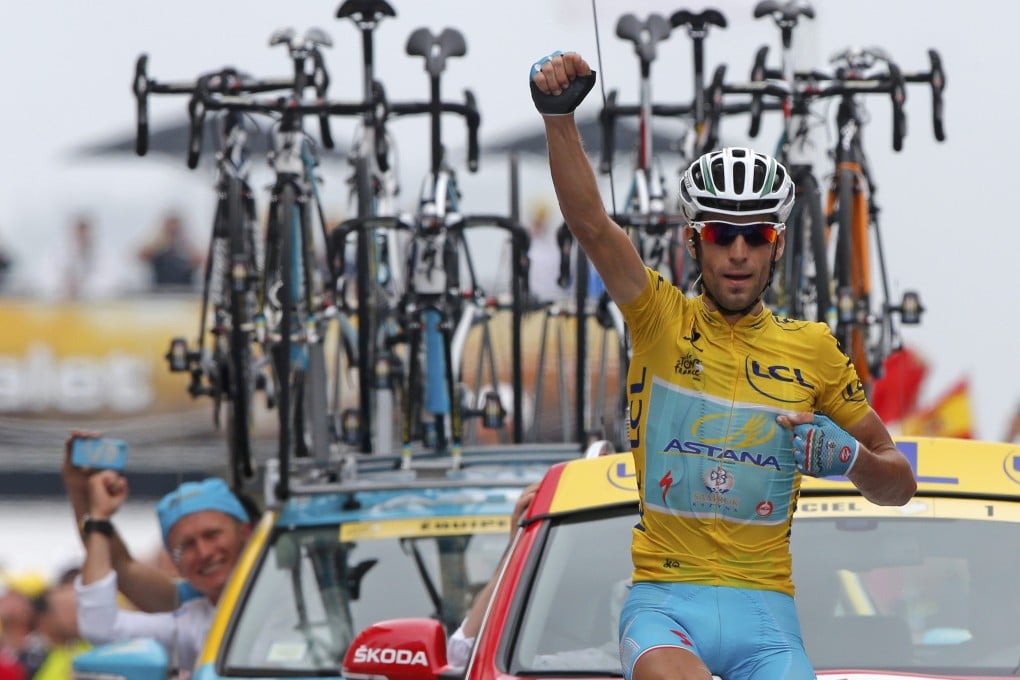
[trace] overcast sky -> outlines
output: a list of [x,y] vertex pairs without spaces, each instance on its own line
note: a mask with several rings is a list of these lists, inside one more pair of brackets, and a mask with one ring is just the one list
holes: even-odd
[[[878,45],[887,49],[907,71],[925,69],[929,46],[941,51],[947,74],[945,144],[932,140],[928,91],[912,86],[908,97],[909,134],[902,153],[892,153],[888,103],[874,102],[867,132],[894,292],[917,288],[928,309],[922,325],[904,330],[906,341],[921,351],[933,367],[923,397],[929,400],[964,375],[972,379],[977,435],[999,439],[1018,400],[1016,271],[1020,236],[1008,211],[1018,178],[1017,90],[1014,79],[1018,3],[977,0],[962,5],[946,1],[816,0],[817,18],[802,36],[798,56],[822,66],[827,55],[846,45]],[[188,173],[183,158],[74,159],[73,150],[134,131],[134,105],[129,89],[135,57],[147,51],[152,76],[175,80],[230,63],[261,76],[287,74],[284,50],[267,46],[274,28],[321,26],[336,42],[327,55],[334,96],[350,98],[360,93],[360,43],[354,25],[334,19],[338,1],[182,0],[167,3],[109,0],[99,3],[48,0],[8,4],[0,56],[7,95],[1,111],[5,161],[0,176],[0,239],[19,261],[16,284],[28,288],[41,285],[48,272],[48,257],[76,213],[92,214],[108,248],[127,253],[149,236],[164,209],[182,207],[194,235],[204,238],[211,202],[208,172]],[[587,0],[391,0],[399,16],[382,24],[377,37],[378,74],[393,99],[422,99],[429,93],[420,60],[404,55],[404,41],[414,28],[457,27],[467,37],[468,57],[450,62],[443,93],[459,100],[465,87],[475,91],[483,116],[483,145],[538,124],[524,80],[531,61],[555,49],[578,49],[596,63],[607,89],[619,88],[621,101],[636,100],[637,63],[630,46],[615,38],[614,25],[623,7],[643,17],[653,10],[668,16],[682,4],[645,0],[597,1],[603,63],[597,63],[592,3]],[[731,77],[747,76],[756,47],[768,43],[776,57],[779,37],[771,23],[751,19],[752,2],[715,2],[728,16],[731,26],[710,36],[705,57],[710,68],[727,62]],[[677,33],[660,47],[653,88],[660,101],[686,101],[690,96],[691,47],[685,34]],[[505,210],[506,167],[504,158],[489,156],[477,176],[464,176],[465,209],[477,213]],[[396,130],[406,200],[413,197],[426,160],[425,123],[401,122]],[[528,195],[551,196],[547,170],[536,160],[523,181]],[[182,100],[153,101],[153,128],[182,115]],[[462,127],[452,122],[444,127],[454,163],[463,168]],[[728,142],[745,143],[746,120],[734,120],[723,128]],[[774,126],[755,142],[768,152],[774,145]],[[600,107],[596,91],[581,110],[593,115]],[[327,177],[327,189],[342,195],[341,177]],[[344,141],[353,127],[337,123],[334,135]],[[667,178],[675,188],[675,168]]]

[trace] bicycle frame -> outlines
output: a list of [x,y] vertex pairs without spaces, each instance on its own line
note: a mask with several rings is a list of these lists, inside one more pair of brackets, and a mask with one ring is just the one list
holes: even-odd
[[[252,421],[252,398],[256,389],[265,389],[268,407],[274,406],[275,392],[271,381],[262,372],[267,361],[254,355],[254,317],[257,306],[254,285],[261,272],[262,256],[252,193],[249,183],[250,160],[246,144],[250,129],[243,114],[227,110],[219,117],[222,126],[214,186],[218,196],[203,279],[199,331],[192,350],[183,336],[172,339],[166,356],[171,372],[189,372],[188,392],[193,396],[212,396],[214,403],[214,423],[219,426],[222,403],[228,402],[227,421],[228,464],[233,489],[242,490],[245,481],[253,476],[251,431]],[[199,77],[194,83],[160,83],[147,77],[147,55],[142,55],[137,59],[133,87],[138,103],[138,131],[135,150],[142,156],[147,150],[148,125],[147,102],[148,93],[191,94],[188,110],[191,120],[187,165],[196,168],[202,144],[203,115],[202,92],[261,92],[292,88],[292,81],[257,81],[229,67]]]
[[[903,106],[906,82],[926,82],[932,86],[934,134],[938,141],[944,140],[941,95],[945,80],[938,54],[930,49],[931,72],[905,75],[884,51],[873,48],[865,50],[843,50],[830,60],[838,66],[834,82],[822,91],[839,98],[836,117],[837,137],[833,155],[835,167],[828,198],[830,221],[837,230],[835,239],[829,238],[834,252],[837,305],[836,336],[854,362],[866,393],[870,391],[874,379],[881,377],[885,360],[901,343],[895,316],[904,324],[919,324],[922,308],[917,292],[907,291],[898,305],[892,303],[878,219],[879,210],[874,200],[875,188],[864,149],[862,130],[868,119],[858,98],[867,92],[891,96],[893,113],[893,149],[900,151],[907,126]],[[882,298],[877,310],[872,308],[872,264],[877,265]],[[878,74],[870,73],[875,66],[885,67]]]
[[[345,304],[342,322],[346,334],[354,330],[349,318],[356,317],[358,331],[339,340],[338,352],[356,346],[357,351],[350,363],[358,367],[357,409],[345,411],[345,440],[357,439],[363,452],[392,448],[389,433],[393,427],[391,383],[389,373],[391,360],[386,349],[386,337],[393,333],[386,325],[407,285],[403,278],[403,267],[399,254],[404,248],[395,231],[379,228],[368,229],[366,222],[357,232],[356,277],[356,310]],[[389,113],[383,85],[375,79],[374,33],[381,21],[397,14],[386,0],[344,0],[337,10],[336,18],[352,20],[360,32],[362,45],[362,84],[364,101],[376,102],[376,106],[365,111],[356,130],[348,160],[353,168],[350,180],[352,197],[356,202],[355,214],[360,218],[395,215],[399,189],[392,141],[385,127]],[[339,279],[340,295],[344,295],[347,279]],[[341,377],[337,373],[333,384],[339,386]],[[338,404],[341,396],[337,392],[333,397]]]
[[[325,355],[322,341],[333,314],[331,291],[325,288],[317,260],[311,224],[313,214],[323,217],[317,202],[314,150],[301,124],[305,115],[317,115],[323,127],[323,139],[329,139],[328,115],[361,115],[372,103],[344,104],[322,100],[326,77],[319,73],[323,63],[318,48],[331,44],[327,35],[313,28],[300,38],[289,29],[275,32],[269,43],[286,45],[294,66],[292,93],[287,97],[260,101],[245,95],[196,92],[193,110],[200,114],[192,118],[192,139],[200,142],[201,116],[208,110],[228,110],[276,115],[268,159],[275,174],[266,233],[265,264],[259,287],[259,309],[255,321],[256,338],[272,361],[278,397],[280,475],[288,474],[290,455],[313,457],[320,466],[328,460],[335,433],[330,432]],[[315,86],[318,96],[314,105],[301,101],[305,88]],[[309,61],[315,67],[310,75],[304,68]],[[279,488],[288,488],[285,479]]]
[[[470,305],[461,297],[459,253],[469,254],[462,240],[462,230],[452,230],[448,224],[458,218],[460,196],[455,172],[446,161],[441,134],[441,115],[444,110],[463,114],[469,125],[469,170],[477,170],[477,111],[470,91],[463,107],[446,104],[442,101],[440,80],[447,58],[466,55],[466,43],[458,30],[446,28],[437,36],[421,27],[410,35],[405,49],[409,55],[423,57],[430,82],[430,100],[427,104],[417,103],[396,104],[391,108],[396,115],[427,113],[430,119],[431,159],[429,172],[423,181],[409,255],[408,287],[402,310],[409,338],[407,390],[405,394],[402,450],[405,464],[409,464],[415,420],[420,420],[426,447],[444,449],[449,435],[450,453],[459,460],[463,439],[464,407],[459,393],[460,361],[454,357],[453,337],[466,338],[466,333],[455,337],[453,319],[461,310],[467,316]],[[418,378],[424,368],[424,385],[419,385]],[[424,362],[420,362],[419,349],[424,351]],[[475,283],[472,270],[472,289]]]
[[752,93],[750,136],[755,138],[759,131],[763,94],[772,94],[782,103],[775,107],[783,113],[783,124],[775,155],[787,168],[794,183],[796,195],[793,208],[787,220],[785,255],[777,262],[774,280],[766,299],[778,314],[794,318],[829,322],[834,326],[828,263],[826,259],[820,189],[814,173],[815,149],[811,132],[819,125],[813,125],[810,105],[813,100],[814,83],[799,78],[794,64],[792,44],[793,32],[801,18],[814,19],[814,8],[804,0],[791,0],[782,3],[775,0],[764,0],[756,5],[753,12],[755,18],[771,18],[781,32],[781,49],[780,70],[766,69],[768,46],[761,47],[756,54],[751,76],[752,85],[761,86],[756,89],[729,88]]
[[[862,134],[863,122],[861,106],[854,94],[848,92],[841,95],[836,113],[837,141],[833,152],[835,168],[827,199],[827,213],[836,229],[835,239],[829,234],[830,245],[834,250],[833,257],[838,311],[836,335],[854,362],[863,385],[868,389],[875,378],[880,377],[885,357],[899,345],[899,335],[892,316],[884,309],[876,316],[872,313],[872,237],[877,252],[884,308],[889,304],[890,294],[885,263],[877,230],[877,209],[872,200],[874,190],[863,146]],[[878,324],[878,337],[873,341],[866,337],[874,324]]]

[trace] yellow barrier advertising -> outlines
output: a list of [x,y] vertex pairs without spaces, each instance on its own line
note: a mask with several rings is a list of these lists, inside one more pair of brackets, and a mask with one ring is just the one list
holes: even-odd
[[0,403],[0,414],[41,417],[92,416],[107,418],[125,417],[145,413],[169,413],[209,406],[186,394],[187,375],[170,373],[164,358],[172,336],[196,335],[199,307],[197,297],[153,297],[86,304],[6,301],[0,309]]

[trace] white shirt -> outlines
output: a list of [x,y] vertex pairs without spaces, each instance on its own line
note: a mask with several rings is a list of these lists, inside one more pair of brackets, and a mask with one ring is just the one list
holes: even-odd
[[447,644],[447,663],[451,666],[457,668],[462,668],[466,667],[471,650],[475,641],[475,637],[469,638],[465,636],[462,623],[448,639]]
[[164,646],[172,659],[176,659],[178,668],[185,671],[192,670],[205,642],[212,620],[215,609],[214,605],[205,597],[190,599],[173,612],[151,613],[122,610],[117,607],[117,584],[116,573],[111,571],[108,575],[88,585],[83,585],[80,576],[75,580],[78,610],[77,614],[79,630],[84,639],[94,645],[124,641],[137,638],[152,638]]

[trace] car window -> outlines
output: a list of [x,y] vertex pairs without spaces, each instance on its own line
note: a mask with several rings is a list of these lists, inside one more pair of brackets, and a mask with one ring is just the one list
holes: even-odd
[[[955,501],[973,508],[975,520],[931,517],[819,518],[794,522],[792,541],[797,604],[807,649],[816,669],[854,668],[933,670],[948,668],[1010,672],[1020,664],[1020,636],[1014,622],[1020,603],[1015,584],[1015,546],[1020,533],[1020,523],[990,520],[985,509],[995,507],[976,501]],[[1012,550],[1012,560],[1005,557]]]
[[356,632],[379,620],[408,617],[440,617],[450,633],[459,623],[475,595],[495,569],[508,540],[503,533],[341,541],[338,525],[328,527],[289,529],[277,533],[251,581],[251,587],[239,603],[239,610],[228,636],[223,671],[267,676],[281,670],[306,673],[321,671],[338,672],[338,665]]
[[[1014,620],[1020,608],[1020,589],[1016,588],[1017,541],[1020,536],[1020,508],[1010,503],[963,499],[928,499],[914,506],[928,505],[928,511],[915,514],[896,508],[885,513],[871,506],[857,517],[795,516],[791,537],[797,605],[808,654],[817,670],[848,668],[942,672],[1010,675],[1020,664],[1020,637]],[[510,643],[507,672],[517,675],[542,675],[550,672],[620,674],[616,626],[631,569],[629,546],[636,512],[630,507],[618,512],[587,513],[584,520],[552,520],[531,583],[525,597],[521,598],[520,625]],[[941,503],[938,513],[930,508]]]
[[512,656],[511,673],[525,675],[533,672],[582,671],[604,674],[622,673],[618,649],[618,620],[629,586],[632,569],[629,548],[631,530],[636,520],[634,507],[614,513],[588,517],[586,521],[555,521],[550,527],[533,584],[522,615],[522,624]]

